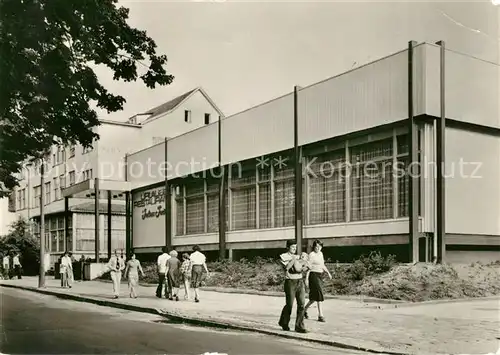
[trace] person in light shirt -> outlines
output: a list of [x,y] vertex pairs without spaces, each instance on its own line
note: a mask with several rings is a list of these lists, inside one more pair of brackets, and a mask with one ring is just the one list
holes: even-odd
[[195,302],[199,302],[199,289],[201,285],[203,272],[204,270],[207,274],[208,278],[210,275],[206,263],[206,257],[201,251],[200,246],[196,245],[192,247],[193,252],[190,256],[192,274],[191,275],[191,287],[193,288],[195,296]]
[[158,286],[156,290],[156,297],[161,298],[162,296],[162,291],[164,283],[165,285],[165,297],[168,298],[168,285],[166,281],[167,262],[170,258],[167,247],[163,247],[162,250],[162,254],[157,258],[158,276],[159,281],[158,282]]
[[309,286],[309,300],[305,307],[304,315],[307,320],[308,316],[307,309],[315,302],[317,303],[318,311],[318,322],[326,322],[322,312],[322,302],[324,301],[323,286],[323,282],[322,277],[323,273],[327,273],[328,277],[332,280],[332,277],[329,271],[325,265],[324,257],[321,250],[323,246],[322,242],[316,239],[313,243],[313,250],[309,255],[309,270],[306,277],[306,281]]
[[125,264],[123,259],[119,257],[117,249],[114,254],[110,259],[106,267],[104,272],[110,272],[110,275],[113,282],[113,290],[114,298],[119,298],[120,292],[120,288],[122,276],[122,272],[125,268]]
[[17,276],[18,279],[22,279],[22,266],[20,262],[20,255],[19,253],[15,253],[13,257],[13,263],[14,271]]
[[282,310],[278,324],[286,331],[290,330],[289,324],[295,299],[297,303],[297,309],[295,325],[295,331],[301,333],[307,333],[304,323],[305,288],[305,286],[303,279],[303,274],[307,269],[308,265],[300,261],[297,252],[297,243],[293,240],[289,240],[286,245],[288,251],[280,255],[279,261],[282,266],[285,273],[285,281],[284,285],[285,299],[285,305]]
[[61,277],[62,285],[63,288],[67,287],[71,288],[72,286],[72,277],[69,275],[73,275],[72,262],[68,252],[65,252],[62,258],[61,257],[60,269],[60,273]]

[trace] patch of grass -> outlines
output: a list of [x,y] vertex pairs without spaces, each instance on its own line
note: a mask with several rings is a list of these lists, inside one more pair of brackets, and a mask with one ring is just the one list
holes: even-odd
[[[362,295],[379,298],[412,301],[420,301],[451,298],[480,297],[500,294],[500,262],[483,265],[479,263],[468,265],[443,265],[425,264],[407,265],[397,264],[393,255],[385,257],[377,252],[372,252],[350,264],[328,263],[327,265],[334,279],[329,280],[325,277],[325,293],[332,295]],[[284,275],[281,267],[276,260],[258,258],[251,261],[243,259],[239,261],[225,261],[209,263],[208,267],[212,276],[204,280],[204,285],[225,288],[250,289],[261,291],[283,291]],[[156,263],[142,263],[146,275],[143,281],[151,283],[157,283]]]

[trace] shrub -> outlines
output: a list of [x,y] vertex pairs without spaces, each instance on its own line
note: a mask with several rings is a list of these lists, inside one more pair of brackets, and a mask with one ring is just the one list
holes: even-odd
[[22,265],[24,275],[37,275],[39,271],[40,258],[39,247],[39,241],[28,232],[28,224],[24,219],[20,218],[12,223],[8,234],[4,236],[0,237],[0,256],[2,257],[18,252],[21,254],[20,261]]

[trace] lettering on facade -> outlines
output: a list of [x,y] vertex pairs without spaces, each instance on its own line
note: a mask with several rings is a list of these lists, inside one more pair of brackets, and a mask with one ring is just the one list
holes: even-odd
[[165,200],[165,192],[164,188],[160,188],[153,190],[144,192],[140,194],[134,200],[134,208],[142,208],[142,219],[158,218],[161,216],[165,215],[165,210],[164,206]]

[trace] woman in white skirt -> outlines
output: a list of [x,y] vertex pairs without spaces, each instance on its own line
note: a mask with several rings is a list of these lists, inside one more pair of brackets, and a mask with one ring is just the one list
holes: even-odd
[[139,271],[141,275],[144,278],[144,273],[139,260],[136,259],[136,255],[132,252],[129,260],[126,265],[125,272],[126,277],[128,278],[128,282],[130,294],[130,298],[137,298],[138,294],[137,293],[137,289],[139,278]]

